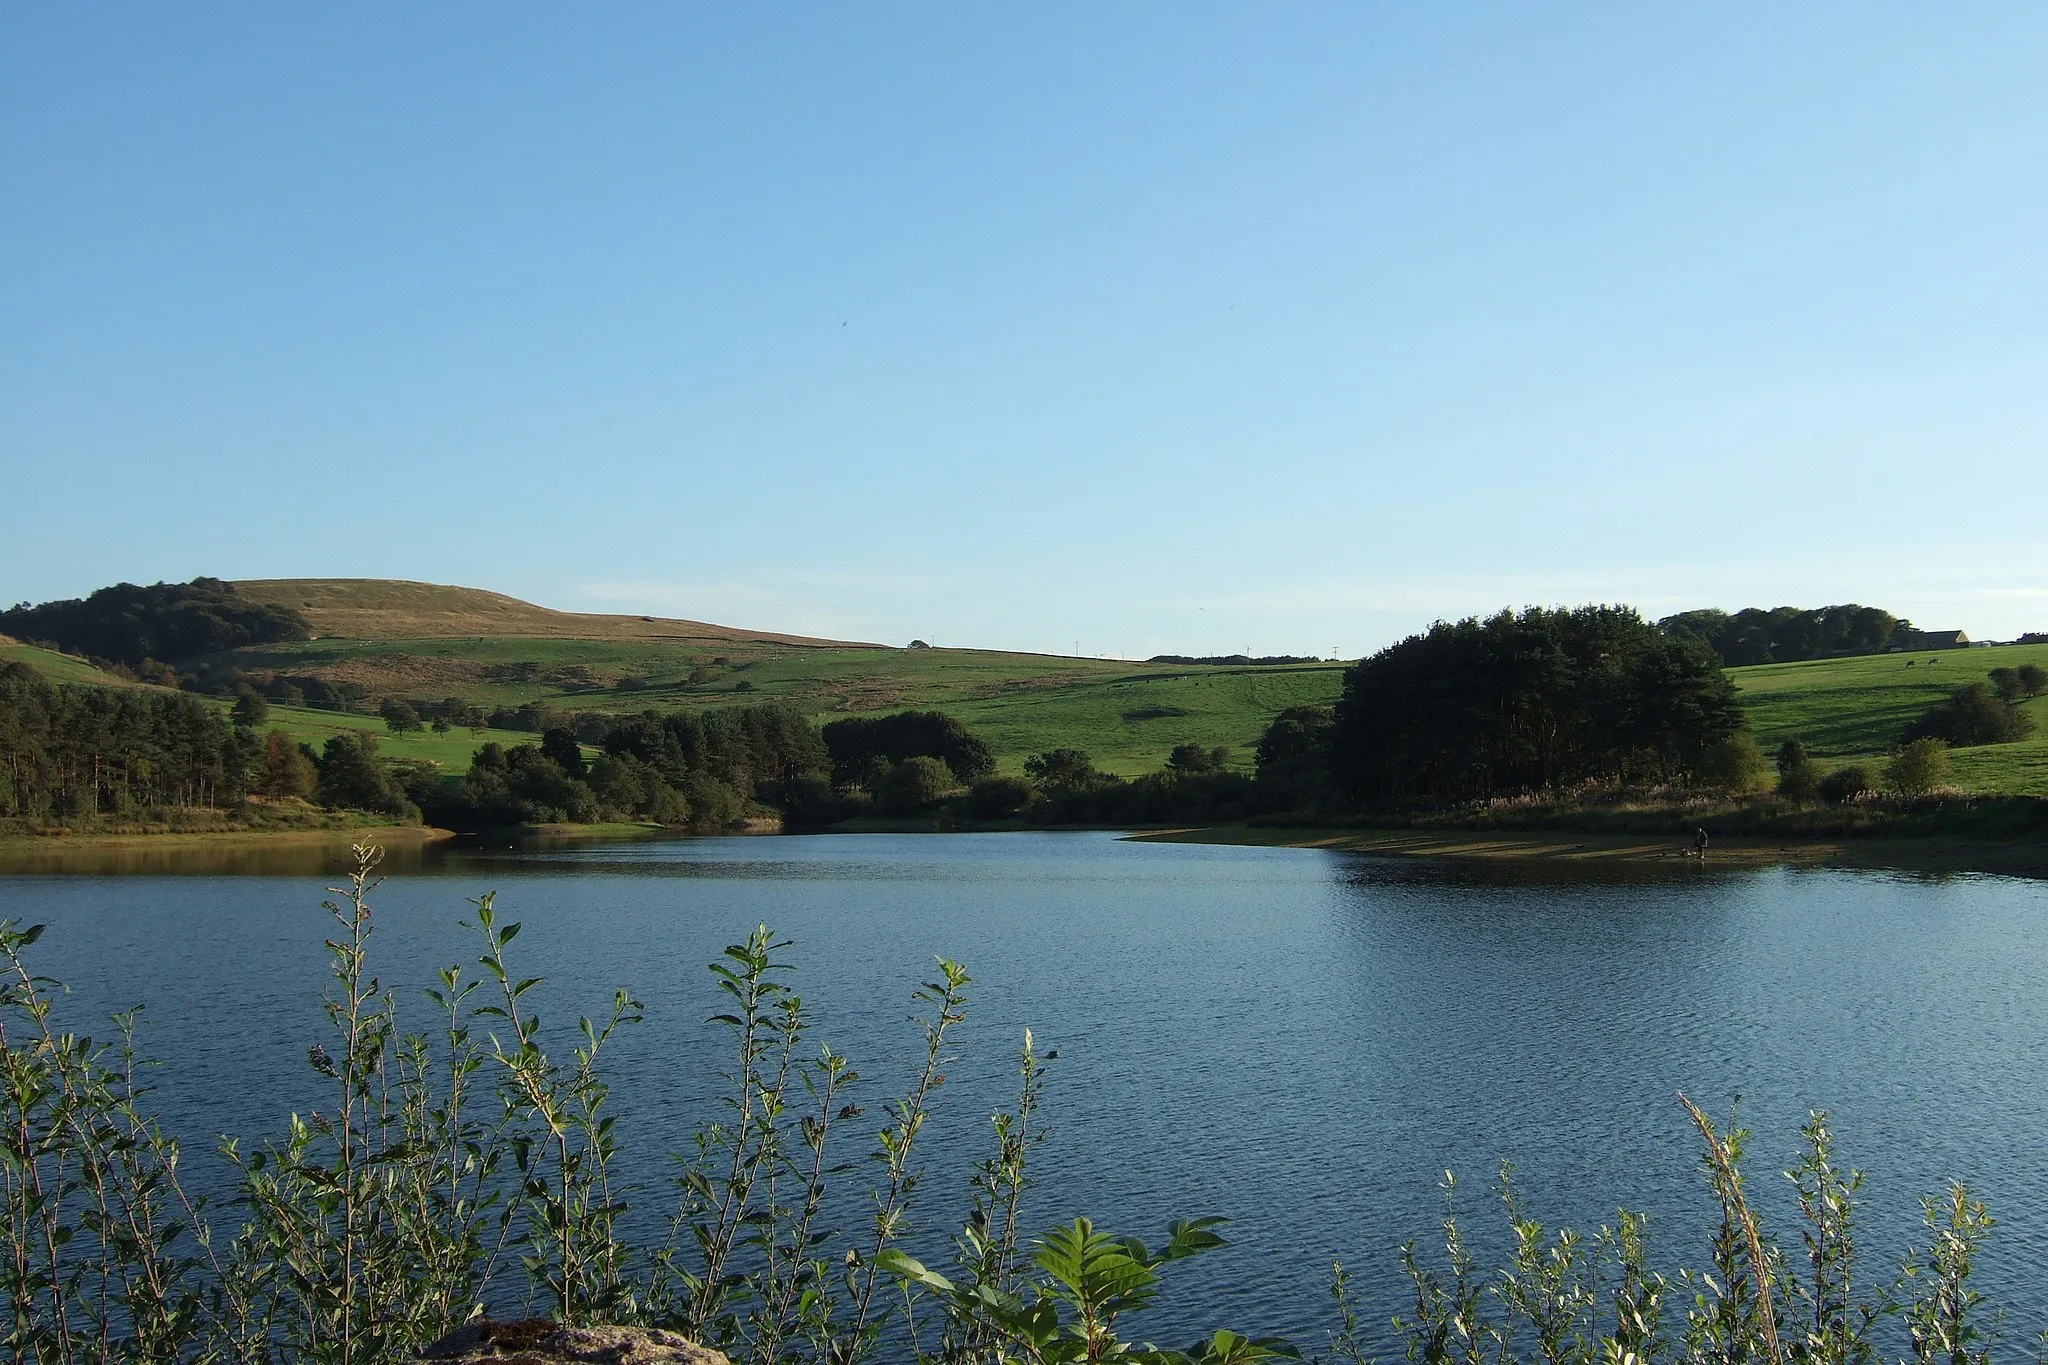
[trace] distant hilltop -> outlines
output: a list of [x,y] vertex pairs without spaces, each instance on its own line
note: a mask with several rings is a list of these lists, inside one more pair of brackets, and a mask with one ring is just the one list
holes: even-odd
[[465,587],[383,579],[281,579],[235,581],[236,593],[251,602],[284,607],[302,616],[318,637],[393,640],[507,637],[718,644],[749,642],[808,647],[875,648],[872,644],[743,629],[685,619],[556,611],[499,593]]

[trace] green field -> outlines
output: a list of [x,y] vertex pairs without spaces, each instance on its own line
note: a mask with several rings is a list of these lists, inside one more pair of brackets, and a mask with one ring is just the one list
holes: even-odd
[[53,682],[123,687],[139,685],[103,671],[83,659],[34,646],[9,642],[0,644],[0,661],[16,662],[28,665]]
[[272,705],[265,730],[284,730],[294,741],[309,744],[317,750],[334,734],[368,732],[378,737],[378,754],[388,758],[436,763],[444,773],[455,775],[467,772],[476,748],[489,740],[508,746],[534,743],[537,737],[530,733],[490,729],[479,734],[461,728],[438,734],[430,730],[392,735],[377,717],[307,708]]
[[[1340,688],[1342,667],[1334,664],[1275,667],[1185,666],[975,650],[801,647],[744,642],[724,653],[663,642],[509,638],[366,641],[327,639],[243,650],[222,658],[244,669],[313,674],[360,683],[374,695],[429,701],[453,695],[487,708],[536,702],[566,711],[622,713],[777,702],[791,706],[822,724],[839,717],[913,708],[947,710],[990,740],[1003,771],[1018,771],[1025,757],[1056,747],[1082,747],[1106,770],[1129,776],[1159,768],[1175,744],[1229,747],[1242,767],[1272,716],[1289,705],[1333,702]],[[617,688],[620,679],[636,680],[631,691]],[[396,736],[386,752],[400,753]]]
[[[1016,772],[1029,755],[1058,747],[1081,747],[1105,770],[1128,776],[1157,769],[1177,743],[1230,747],[1237,767],[1249,767],[1255,742],[1273,716],[1290,705],[1333,702],[1341,690],[1341,664],[1276,667],[1190,666],[959,649],[904,649],[784,637],[652,617],[578,616],[463,588],[356,580],[283,580],[245,586],[252,595],[302,608],[319,639],[244,649],[198,663],[262,673],[308,674],[360,684],[372,697],[432,702],[452,695],[488,709],[536,702],[565,711],[619,713],[777,702],[820,722],[910,708],[946,710],[990,741],[1003,771]],[[1827,765],[1885,760],[1904,726],[1962,682],[1985,680],[1991,668],[2031,662],[2048,668],[2048,644],[1824,660],[1730,670],[1764,747],[1796,735]],[[316,747],[339,729],[375,731],[390,757],[435,761],[448,773],[463,772],[482,737],[510,745],[535,740],[525,732],[389,735],[373,716],[274,705],[271,723]],[[1984,792],[2048,795],[2048,697],[2026,703],[2037,733],[2019,743],[1955,751],[1954,771],[1960,785]],[[123,684],[81,659],[9,643],[0,656],[29,662],[56,681]]]
[[[1760,742],[1769,752],[1786,738],[1798,738],[1829,767],[1856,761],[1883,763],[1905,726],[1962,683],[1986,681],[1990,669],[2032,663],[2048,669],[2048,645],[2022,645],[1945,651],[1937,654],[1891,654],[1754,666],[1730,671]],[[2036,722],[2032,736],[2014,743],[1954,750],[1952,758],[1956,784],[1975,791],[2048,796],[2048,697],[2036,697],[2021,708]]]

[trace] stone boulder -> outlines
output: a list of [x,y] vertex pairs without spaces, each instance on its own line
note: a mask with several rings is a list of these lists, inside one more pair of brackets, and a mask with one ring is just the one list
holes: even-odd
[[492,1362],[501,1365],[730,1365],[726,1356],[675,1333],[653,1328],[613,1326],[564,1327],[544,1318],[504,1323],[482,1318],[462,1326],[428,1347],[414,1364],[469,1365],[474,1362]]

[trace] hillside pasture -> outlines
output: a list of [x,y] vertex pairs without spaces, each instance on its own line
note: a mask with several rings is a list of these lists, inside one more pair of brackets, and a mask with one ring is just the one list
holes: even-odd
[[26,664],[53,683],[74,683],[115,687],[133,687],[142,685],[101,670],[85,659],[36,646],[24,644],[0,636],[0,660]]
[[[1868,656],[1762,665],[1729,670],[1760,742],[1768,753],[1787,738],[1797,738],[1827,767],[1886,762],[1906,725],[1965,683],[1988,681],[1990,669],[2031,663],[2048,669],[2048,644]],[[2035,697],[2020,708],[2036,722],[2033,735],[2014,743],[1958,749],[1951,754],[1955,781],[1966,789],[2003,794],[2048,795],[2048,697]]]
[[1100,769],[1128,777],[1159,769],[1174,746],[1185,743],[1232,749],[1232,766],[1250,772],[1256,743],[1275,715],[1291,706],[1333,703],[1341,689],[1342,665],[1259,668],[1187,667],[1165,674],[1134,673],[959,702],[944,708],[995,747],[1001,772],[1019,772],[1027,756],[1062,746],[1086,750]]
[[795,635],[749,630],[690,620],[635,615],[561,612],[487,590],[398,580],[327,579],[240,580],[233,585],[240,595],[255,602],[287,607],[299,613],[320,636],[378,640],[497,637],[667,641],[688,646],[714,647],[744,643],[810,646],[842,643]]
[[369,733],[376,738],[378,755],[390,759],[435,763],[446,776],[467,773],[477,747],[492,740],[506,747],[537,743],[540,736],[524,732],[493,730],[476,733],[460,728],[437,734],[429,729],[401,734],[390,733],[381,719],[356,714],[272,704],[264,732],[281,729],[295,742],[307,744],[318,751],[330,737],[339,734]]

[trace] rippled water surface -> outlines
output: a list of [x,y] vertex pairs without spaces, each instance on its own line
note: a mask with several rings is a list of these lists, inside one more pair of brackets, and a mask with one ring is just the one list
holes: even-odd
[[[619,1048],[617,1085],[643,1228],[655,1223],[667,1161],[702,1114],[717,1057],[701,1020],[715,1008],[703,963],[761,920],[787,935],[822,1036],[861,1067],[874,1105],[905,1080],[916,1041],[908,996],[941,952],[973,972],[972,1013],[927,1148],[931,1231],[942,1236],[1026,1025],[1058,1053],[1032,1226],[1084,1211],[1119,1230],[1153,1236],[1172,1216],[1228,1215],[1233,1247],[1181,1268],[1145,1334],[1176,1341],[1188,1326],[1224,1323],[1323,1341],[1331,1258],[1352,1266],[1376,1322],[1401,1307],[1398,1244],[1430,1237],[1442,1211],[1437,1179],[1452,1168],[1485,1250],[1501,1243],[1489,1186],[1506,1158],[1536,1217],[1594,1227],[1620,1203],[1651,1211],[1654,1256],[1666,1268],[1701,1262],[1707,1196],[1677,1090],[1724,1115],[1735,1096],[1755,1136],[1752,1182],[1782,1238],[1797,1243],[1785,1180],[1807,1109],[1830,1108],[1845,1158],[1869,1171],[1865,1223],[1873,1268],[1894,1267],[1918,1225],[1918,1197],[1965,1178],[2001,1219],[1983,1263],[1984,1289],[2010,1309],[2015,1338],[2048,1323],[2040,1270],[2048,1244],[2047,886],[1992,878],[1925,879],[1850,872],[1701,870],[1606,878],[1542,868],[1383,860],[1314,851],[1144,844],[1093,834],[715,839],[417,857],[380,891],[376,956],[386,981],[424,986],[436,966],[476,956],[460,925],[468,896],[495,889],[501,914],[528,926],[514,952],[537,975],[550,1021],[601,1010],[618,984],[647,1002],[648,1020]],[[74,1020],[141,1001],[149,1048],[176,1061],[161,1077],[162,1109],[187,1139],[275,1131],[288,1111],[318,1102],[302,1059],[320,1031],[322,875],[0,875],[0,916],[50,923],[37,962],[74,986]]]

